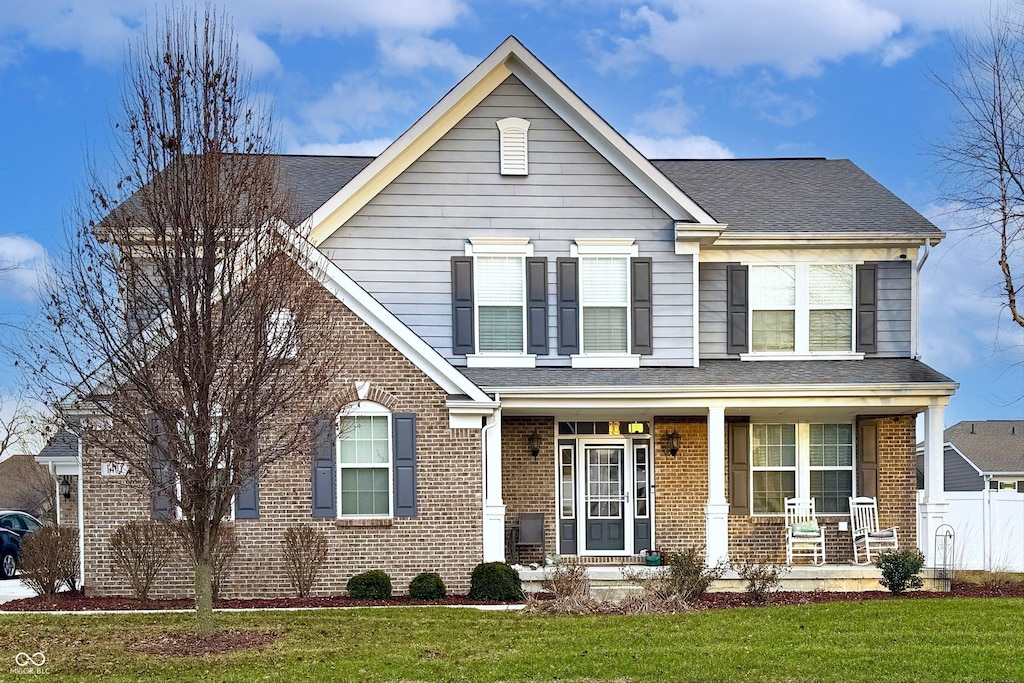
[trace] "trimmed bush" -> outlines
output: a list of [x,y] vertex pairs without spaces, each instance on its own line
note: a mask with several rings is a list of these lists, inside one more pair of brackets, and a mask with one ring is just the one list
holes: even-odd
[[918,575],[924,564],[924,557],[918,549],[904,549],[883,552],[876,560],[875,565],[882,570],[881,586],[888,588],[892,594],[901,594],[909,588],[923,588],[923,582]]
[[438,573],[420,573],[412,580],[409,586],[409,594],[410,598],[418,600],[437,600],[446,597],[446,587]]
[[22,581],[39,595],[55,595],[64,585],[69,590],[76,590],[79,574],[79,553],[77,528],[65,526],[55,526],[47,525],[23,537],[21,544],[20,567]]
[[783,577],[790,570],[786,567],[782,567],[769,563],[746,562],[734,567],[741,579],[747,582],[745,590],[753,603],[764,604],[768,602],[772,594],[779,589]]
[[292,588],[300,598],[308,597],[312,590],[322,569],[325,565],[328,553],[328,542],[326,534],[309,524],[292,525],[286,530],[284,551],[285,571]]
[[133,521],[119,526],[111,535],[109,540],[111,548],[113,565],[117,573],[128,582],[138,600],[146,602],[157,575],[170,559],[173,547],[172,533],[166,524],[149,521]]
[[505,562],[491,562],[478,564],[472,572],[471,579],[469,597],[476,600],[481,600],[507,602],[520,601],[523,597],[521,582],[518,572]]
[[360,599],[385,599],[390,597],[392,592],[392,584],[390,576],[386,572],[379,570],[374,570],[355,575],[348,580],[346,587],[350,597]]

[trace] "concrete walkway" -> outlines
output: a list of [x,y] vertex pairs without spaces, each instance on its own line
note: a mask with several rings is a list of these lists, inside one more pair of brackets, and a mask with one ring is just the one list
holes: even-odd
[[11,600],[34,596],[34,592],[30,589],[18,579],[13,579],[9,580],[0,580],[0,605]]

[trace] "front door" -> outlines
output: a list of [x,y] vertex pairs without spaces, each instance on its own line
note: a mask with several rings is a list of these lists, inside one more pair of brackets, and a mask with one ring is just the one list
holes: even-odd
[[586,551],[624,552],[626,548],[626,519],[629,506],[627,482],[626,449],[624,444],[584,445],[583,461],[584,483],[584,539]]

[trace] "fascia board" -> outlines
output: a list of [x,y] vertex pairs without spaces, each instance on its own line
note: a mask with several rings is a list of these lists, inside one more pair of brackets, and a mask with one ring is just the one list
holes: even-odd
[[318,246],[393,181],[510,75],[505,61],[519,43],[514,38],[509,37],[396,140],[306,220],[310,242]]
[[929,241],[933,247],[945,237],[945,233],[938,231],[934,233],[901,233],[890,231],[881,231],[846,233],[829,232],[825,231],[817,232],[741,232],[730,230],[721,235],[714,243],[714,247],[775,247],[781,244],[788,246],[807,246],[811,247],[827,245],[846,246],[876,246],[880,244],[887,244],[895,246],[922,246]]
[[[451,394],[464,394],[476,402],[491,404],[491,399],[464,375],[456,369],[432,347],[424,341],[317,249],[310,247],[303,252],[308,263],[303,263],[310,275],[318,278],[325,287],[343,304],[391,344],[444,390]],[[320,272],[324,277],[317,277]]]
[[624,400],[658,398],[669,399],[699,397],[706,400],[739,398],[745,400],[756,400],[764,398],[781,398],[797,400],[808,398],[816,399],[829,397],[858,398],[919,399],[923,397],[948,397],[954,394],[959,385],[955,383],[931,383],[927,384],[803,385],[773,385],[767,388],[763,385],[746,385],[712,386],[703,385],[640,387],[606,386],[553,386],[492,387],[485,384],[482,388],[486,391],[500,391],[503,397],[536,397],[555,396],[573,398],[615,398]]
[[510,72],[519,79],[572,128],[675,221],[693,220],[700,224],[717,225],[717,221],[673,183],[645,157],[527,49],[517,42],[508,62]]

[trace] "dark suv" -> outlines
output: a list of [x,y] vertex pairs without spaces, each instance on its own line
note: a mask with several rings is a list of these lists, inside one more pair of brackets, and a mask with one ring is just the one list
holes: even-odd
[[14,578],[17,568],[20,552],[21,541],[24,536],[40,528],[41,524],[36,518],[26,513],[17,511],[0,511],[0,580]]

